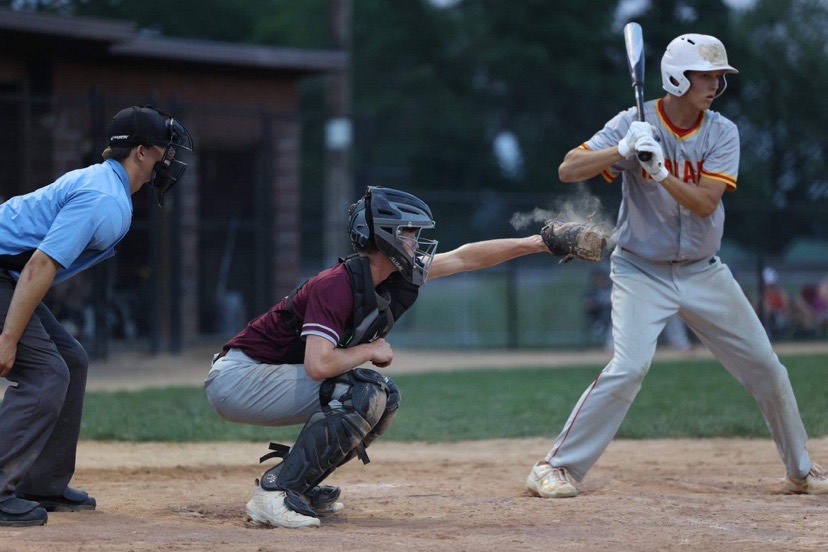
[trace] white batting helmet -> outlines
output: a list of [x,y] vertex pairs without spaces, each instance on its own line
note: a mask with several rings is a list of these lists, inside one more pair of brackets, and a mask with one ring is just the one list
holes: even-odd
[[[729,65],[725,48],[722,42],[713,36],[696,34],[685,34],[676,38],[669,44],[661,61],[661,67],[663,87],[667,92],[676,96],[683,96],[692,85],[684,73],[688,71],[724,71],[728,73],[738,73],[737,69]],[[716,95],[717,97],[723,92],[727,85],[726,80],[722,76]]]

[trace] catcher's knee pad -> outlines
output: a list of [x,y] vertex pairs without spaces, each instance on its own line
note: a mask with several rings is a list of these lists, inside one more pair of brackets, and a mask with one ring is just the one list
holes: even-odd
[[396,415],[399,408],[401,396],[397,386],[390,378],[385,378],[388,389],[388,397],[385,409],[378,423],[372,429],[363,442],[363,446],[367,447],[378,437],[384,433],[391,426],[392,422]]
[[386,409],[391,395],[398,397],[392,400],[399,402],[399,393],[394,383],[374,370],[357,368],[334,378],[330,378],[323,383],[320,389],[320,401],[323,406],[335,407],[338,403],[347,409],[352,409],[358,412],[370,423],[372,428],[378,423]]
[[261,478],[262,489],[292,491],[303,494],[320,482],[337,467],[351,458],[353,453],[371,431],[381,420],[386,410],[389,394],[386,379],[373,370],[357,369],[323,382],[320,392],[321,408],[309,418],[293,446],[285,456],[283,462],[267,471]]

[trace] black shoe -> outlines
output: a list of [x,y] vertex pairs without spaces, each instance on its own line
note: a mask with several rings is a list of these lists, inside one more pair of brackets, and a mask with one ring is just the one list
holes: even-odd
[[22,499],[16,497],[12,497],[0,503],[0,526],[38,526],[46,524],[48,519],[48,515],[45,509],[36,502]]
[[311,506],[315,509],[325,508],[335,503],[341,495],[341,489],[337,487],[325,485],[321,485],[309,489],[305,494],[309,500]]
[[96,502],[95,498],[90,496],[84,491],[77,489],[67,487],[62,495],[52,496],[39,496],[22,493],[18,493],[17,497],[27,500],[39,502],[44,509],[49,512],[57,511],[62,512],[89,510],[96,510]]
[[318,517],[324,517],[340,513],[344,508],[344,504],[338,501],[342,490],[338,487],[324,485],[320,485],[312,488],[305,493],[305,496]]

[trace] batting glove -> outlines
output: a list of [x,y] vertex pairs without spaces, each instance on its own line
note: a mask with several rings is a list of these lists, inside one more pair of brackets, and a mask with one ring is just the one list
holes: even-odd
[[664,156],[660,144],[650,137],[644,137],[636,143],[636,152],[647,152],[651,153],[651,158],[647,161],[641,161],[639,158],[639,163],[654,180],[660,182],[666,178],[669,174],[664,165]]
[[635,154],[637,142],[646,137],[653,138],[654,134],[654,127],[648,123],[640,121],[634,121],[631,124],[624,138],[617,145],[619,153],[626,158],[630,158]]

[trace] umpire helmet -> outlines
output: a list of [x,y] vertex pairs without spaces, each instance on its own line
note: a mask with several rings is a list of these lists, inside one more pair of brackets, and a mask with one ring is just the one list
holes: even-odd
[[108,134],[110,147],[127,147],[141,145],[151,145],[165,148],[163,159],[155,164],[149,183],[152,187],[158,205],[163,206],[164,196],[183,175],[188,165],[175,157],[182,150],[193,151],[193,141],[190,134],[180,121],[150,105],[134,106],[120,111],[111,121]]
[[[676,38],[669,44],[661,61],[661,68],[663,88],[669,93],[678,96],[684,95],[691,86],[689,79],[685,76],[686,71],[724,71],[728,73],[738,73],[737,69],[729,65],[725,48],[722,42],[713,36],[697,34],[685,34]],[[723,93],[727,85],[726,79],[722,75],[716,94],[716,98]]]
[[431,212],[427,204],[411,194],[391,188],[375,187],[368,187],[365,195],[349,209],[349,237],[355,249],[375,248],[386,256],[409,283],[419,286],[426,282],[429,269],[438,244],[436,240],[424,239],[419,234],[424,230],[433,229],[435,225]]

